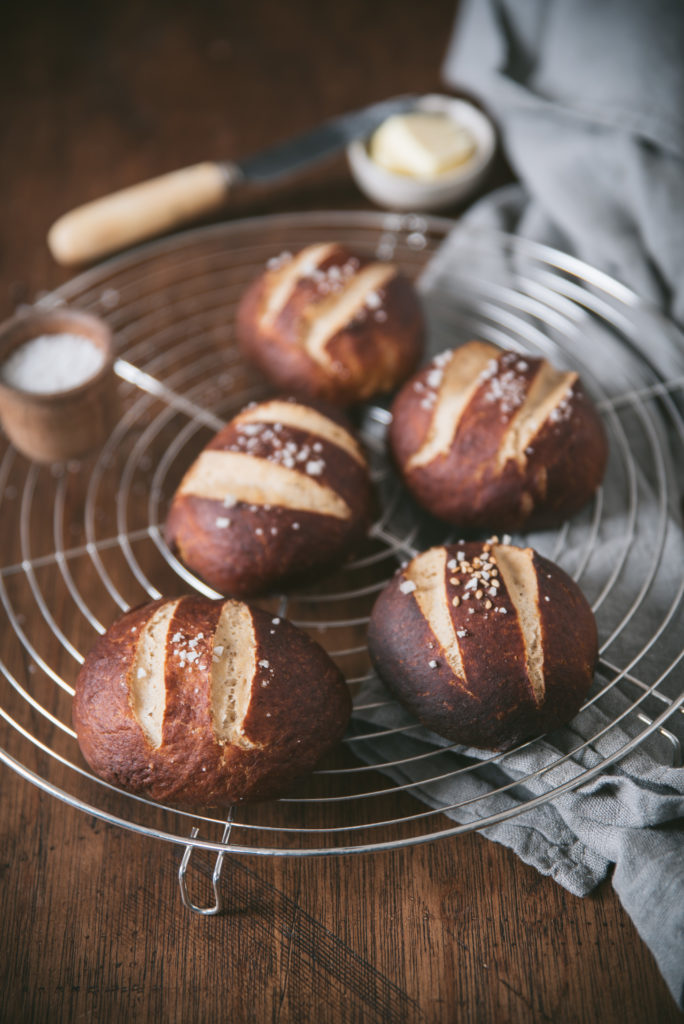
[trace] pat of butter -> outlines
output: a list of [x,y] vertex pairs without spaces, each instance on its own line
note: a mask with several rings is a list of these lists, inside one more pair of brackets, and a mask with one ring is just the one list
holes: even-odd
[[371,158],[379,165],[392,172],[424,180],[433,180],[461,166],[471,157],[475,149],[475,141],[470,132],[444,113],[414,112],[403,115],[394,115],[381,124],[372,137],[369,148]]

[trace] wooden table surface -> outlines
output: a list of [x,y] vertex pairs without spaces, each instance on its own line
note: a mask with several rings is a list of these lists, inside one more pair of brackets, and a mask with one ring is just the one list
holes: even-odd
[[[2,905],[0,1018],[4,1021],[306,1021],[335,1022],[436,1021],[668,1022],[682,1020],[653,961],[608,883],[588,899],[577,899],[497,845],[473,835],[383,854],[300,860],[230,857],[221,884],[226,913],[202,920],[182,908],[176,876],[179,849],[93,820],[3,769],[0,776]],[[250,3],[172,2],[142,5],[125,0],[108,5],[17,4],[4,9],[0,67],[1,158],[0,317],[68,278],[69,273],[53,264],[43,240],[53,218],[78,203],[161,172],[207,158],[237,158],[337,113],[395,93],[435,89],[453,15],[451,0],[435,0],[418,8],[412,0],[348,0],[343,4],[254,0]],[[287,210],[367,207],[339,160],[292,189],[241,204],[239,214]],[[0,563],[5,565],[12,542],[0,532]],[[212,865],[199,856],[197,885]],[[507,179],[501,159],[490,183]]]

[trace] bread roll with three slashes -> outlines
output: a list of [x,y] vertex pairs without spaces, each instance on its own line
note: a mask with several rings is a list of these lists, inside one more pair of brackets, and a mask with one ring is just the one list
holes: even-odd
[[186,564],[221,593],[237,596],[253,595],[300,580],[338,564],[353,551],[365,535],[371,520],[371,486],[366,462],[360,446],[336,413],[327,413],[295,401],[279,399],[249,406],[228,423],[210,442],[186,473],[173,499],[166,523],[166,540]]
[[250,286],[240,303],[237,316],[237,336],[244,353],[279,388],[295,394],[319,398],[341,405],[364,400],[375,394],[393,390],[412,372],[422,355],[424,326],[420,303],[412,283],[392,264],[365,259],[334,242],[309,246],[295,255],[284,253],[269,262],[266,270]]
[[192,809],[228,807],[238,801],[269,798],[283,793],[297,778],[311,770],[321,755],[343,737],[352,705],[342,675],[322,648],[288,621],[234,600],[213,601],[195,596],[149,603],[124,615],[98,641],[84,662],[77,680],[72,717],[82,753],[95,772],[106,781],[152,799]]
[[486,749],[505,749],[568,721],[579,709],[591,684],[598,655],[597,632],[593,613],[577,585],[560,568],[531,549],[499,544],[495,538],[487,542],[466,542],[433,548],[417,556],[398,574],[377,599],[370,620],[368,642],[372,661],[390,691],[428,728],[458,744]]
[[416,500],[435,516],[462,528],[510,530],[526,527],[557,525],[585,504],[601,483],[607,459],[607,442],[601,419],[585,393],[576,373],[557,370],[545,360],[498,349],[493,345],[473,340],[457,349],[444,352],[406,383],[393,403],[390,443],[400,473]]

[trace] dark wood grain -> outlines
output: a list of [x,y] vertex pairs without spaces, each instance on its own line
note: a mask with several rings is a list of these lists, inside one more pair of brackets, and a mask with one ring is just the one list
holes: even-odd
[[[7,1021],[312,1021],[331,1022],[440,1021],[671,1022],[681,1018],[650,956],[608,884],[587,900],[575,899],[504,849],[475,835],[382,854],[311,859],[228,857],[220,887],[227,911],[219,917],[199,920],[181,906],[176,876],[181,850],[95,821],[2,769],[0,794],[2,909],[0,1020]],[[3,13],[0,70],[1,159],[0,317],[67,278],[46,252],[45,232],[55,217],[77,203],[155,174],[208,157],[238,158],[323,118],[396,92],[434,89],[453,14],[451,0],[416,6],[414,2],[276,3],[173,2],[141,5],[126,0],[112,5],[11,4]],[[366,206],[338,160],[293,188],[247,200],[235,214]],[[199,901],[208,899],[211,858],[195,853],[188,880]],[[0,564],[6,564],[19,512],[6,512],[0,537]],[[49,637],[43,654],[56,665],[61,654]],[[45,570],[44,593],[56,593],[54,579]],[[508,173],[501,160],[492,180],[505,180]],[[40,771],[42,754],[35,752],[28,765]]]

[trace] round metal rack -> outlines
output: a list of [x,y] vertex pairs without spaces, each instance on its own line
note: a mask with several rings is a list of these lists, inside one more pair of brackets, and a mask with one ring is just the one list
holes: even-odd
[[[70,303],[105,317],[115,331],[121,414],[106,445],[89,459],[47,468],[31,464],[6,445],[0,459],[0,512],[5,533],[14,538],[15,555],[0,571],[0,598],[8,624],[0,664],[0,715],[3,721],[2,761],[43,790],[110,823],[186,846],[180,878],[196,845],[219,853],[214,884],[225,852],[297,856],[361,852],[411,845],[491,825],[547,800],[605,770],[648,738],[650,752],[670,763],[682,763],[677,722],[682,720],[682,573],[671,562],[681,547],[679,480],[684,479],[684,427],[676,399],[684,381],[682,335],[626,288],[582,263],[542,246],[489,232],[461,231],[445,280],[429,261],[454,225],[440,218],[345,212],[286,215],[227,223],[174,236],[103,263],[38,301],[41,306]],[[270,256],[330,237],[396,262],[414,279],[421,278],[433,352],[475,336],[577,369],[603,413],[612,449],[607,476],[592,505],[560,529],[529,538],[538,549],[561,564],[581,585],[595,609],[601,641],[600,671],[571,743],[554,744],[543,768],[500,778],[485,791],[440,803],[441,783],[458,794],[460,781],[504,764],[504,755],[467,753],[431,740],[374,683],[365,647],[365,629],[374,599],[401,561],[449,534],[424,518],[402,491],[385,455],[386,408],[362,409],[357,423],[369,453],[381,509],[364,550],[339,572],[307,590],[269,597],[263,604],[305,628],[329,650],[349,681],[355,696],[352,726],[344,747],[285,800],[234,809],[228,820],[174,810],[117,790],[91,775],[80,755],[71,723],[72,688],[85,652],[119,613],[146,600],[188,591],[218,596],[174,558],[164,542],[162,526],[169,499],[188,465],[213,432],[249,401],[267,393],[262,381],[239,357],[232,332],[236,304],[246,285]],[[590,709],[602,709],[605,724],[588,735],[580,723]],[[577,767],[570,776],[555,771],[571,758]]]

